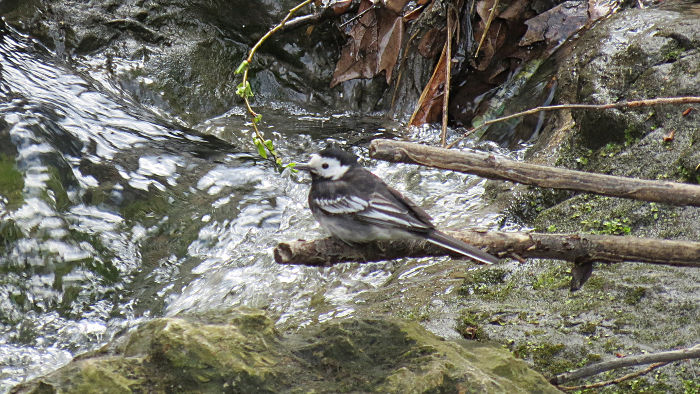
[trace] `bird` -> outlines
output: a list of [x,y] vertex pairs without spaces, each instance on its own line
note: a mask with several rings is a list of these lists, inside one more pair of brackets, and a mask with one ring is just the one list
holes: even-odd
[[357,156],[331,144],[319,152],[311,155],[308,163],[298,163],[294,168],[310,173],[312,182],[308,198],[309,208],[320,225],[335,237],[350,245],[355,245],[380,240],[411,239],[424,239],[449,251],[463,255],[483,264],[493,264],[497,262],[497,258],[479,249],[440,231],[432,224],[432,219],[423,209],[359,164]]

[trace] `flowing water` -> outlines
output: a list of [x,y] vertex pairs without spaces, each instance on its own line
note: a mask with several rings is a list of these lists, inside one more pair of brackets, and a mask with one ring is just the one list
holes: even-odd
[[[447,274],[447,266],[469,269],[469,263],[435,259],[418,259],[362,265],[350,264],[325,269],[276,265],[271,252],[278,241],[323,236],[305,205],[310,180],[302,173],[278,173],[270,164],[251,155],[250,128],[240,107],[190,128],[173,126],[177,120],[140,105],[100,75],[87,75],[61,62],[37,42],[16,32],[0,30],[0,196],[0,393],[23,380],[57,369],[77,354],[96,348],[130,327],[150,318],[243,305],[269,310],[285,331],[330,319],[362,314],[397,313],[396,304],[417,311],[429,296],[437,310],[458,282]],[[260,110],[265,114],[264,132],[274,138],[278,150],[286,159],[301,161],[330,141],[353,145],[365,165],[426,208],[443,228],[471,226],[494,227],[501,217],[480,203],[483,180],[464,175],[371,161],[367,157],[367,137],[393,132],[382,117],[359,117],[340,111],[324,112],[272,103]],[[436,130],[416,130],[411,139],[436,140]]]

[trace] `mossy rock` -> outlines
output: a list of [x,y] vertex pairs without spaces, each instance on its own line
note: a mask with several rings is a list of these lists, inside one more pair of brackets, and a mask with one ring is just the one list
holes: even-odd
[[427,392],[558,392],[541,375],[529,369],[526,363],[513,357],[508,351],[494,345],[462,341],[447,341],[428,332],[416,323],[397,320],[367,319],[353,319],[325,324],[287,335],[281,335],[264,312],[251,309],[237,309],[216,314],[154,319],[96,352],[78,357],[69,364],[50,374],[15,387],[12,393],[65,392],[253,392],[257,393],[302,392],[392,392],[400,393]]

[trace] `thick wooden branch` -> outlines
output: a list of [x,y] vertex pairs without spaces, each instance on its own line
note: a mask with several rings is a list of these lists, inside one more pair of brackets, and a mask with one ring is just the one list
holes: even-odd
[[[449,232],[450,234],[472,245],[486,249],[489,253],[499,256],[514,254],[528,258],[546,258],[570,261],[582,265],[594,262],[607,262],[611,263],[634,262],[700,268],[700,242],[662,240],[658,239],[620,236],[561,234],[550,234],[484,231]],[[366,262],[387,260],[405,257],[441,256],[448,254],[445,250],[422,241],[394,241],[363,244],[359,247],[345,244],[332,238],[307,241],[301,240],[281,243],[273,250],[276,263],[318,266],[328,266],[345,262]]]
[[538,165],[516,161],[486,153],[473,151],[459,151],[400,141],[378,139],[371,142],[370,155],[376,159],[413,164],[452,170],[473,174],[492,179],[506,180],[535,186],[589,192],[603,195],[678,205],[700,206],[700,186],[673,182],[645,180],[584,172]]
[[647,354],[626,357],[598,363],[590,365],[574,371],[558,375],[550,380],[551,384],[558,385],[567,381],[583,378],[595,375],[609,370],[632,366],[648,364],[660,362],[669,362],[687,359],[700,358],[700,343],[692,347],[678,350]]

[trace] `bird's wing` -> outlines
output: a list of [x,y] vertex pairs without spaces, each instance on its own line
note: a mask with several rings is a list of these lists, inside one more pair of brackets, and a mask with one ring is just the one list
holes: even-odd
[[399,194],[402,198],[397,198],[392,190],[388,193],[384,193],[380,190],[370,194],[368,207],[355,215],[360,219],[375,224],[383,226],[396,227],[414,231],[426,231],[434,227],[429,220],[423,220],[423,218],[415,213],[413,207],[404,201],[408,201]]
[[396,199],[407,206],[417,218],[426,223],[431,223],[432,219],[430,215],[412,201],[405,197],[397,190],[387,185],[388,190],[393,196]]
[[328,214],[354,214],[363,211],[368,207],[369,203],[368,201],[358,196],[352,195],[336,195],[332,197],[314,199],[314,202],[317,207]]

